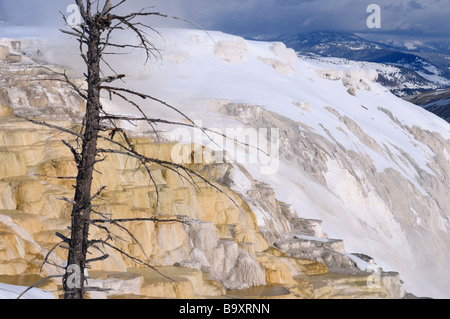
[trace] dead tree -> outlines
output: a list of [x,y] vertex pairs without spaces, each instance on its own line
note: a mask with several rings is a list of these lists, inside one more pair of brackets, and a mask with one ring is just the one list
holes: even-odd
[[[45,80],[65,82],[86,102],[86,110],[79,130],[48,123],[44,121],[27,119],[33,123],[51,128],[72,136],[75,142],[61,141],[70,149],[77,167],[77,177],[52,177],[59,179],[72,179],[76,181],[74,199],[60,198],[72,205],[70,235],[55,234],[61,240],[48,253],[43,263],[62,269],[65,275],[53,275],[28,288],[19,298],[46,279],[61,277],[65,299],[83,299],[86,292],[99,290],[99,288],[86,285],[85,269],[89,269],[89,264],[106,259],[110,256],[102,251],[107,247],[140,265],[159,271],[153,267],[138,239],[123,225],[132,222],[150,222],[154,223],[175,222],[184,222],[178,219],[165,220],[146,216],[128,219],[115,219],[97,210],[93,202],[100,197],[106,185],[97,190],[92,189],[94,175],[96,164],[104,160],[111,154],[117,154],[135,159],[147,174],[156,191],[156,202],[160,203],[158,187],[150,166],[157,165],[178,175],[184,181],[199,190],[196,180],[200,180],[223,194],[225,192],[188,166],[145,156],[137,151],[126,131],[116,121],[141,122],[147,123],[157,135],[155,127],[160,124],[182,126],[201,130],[208,138],[210,133],[218,134],[227,139],[225,135],[200,127],[178,108],[149,94],[135,91],[115,84],[119,81],[123,83],[128,74],[118,74],[105,57],[111,54],[128,54],[123,50],[134,49],[145,52],[145,63],[160,58],[159,51],[148,37],[150,32],[162,35],[144,20],[154,16],[184,21],[201,28],[193,22],[146,9],[121,15],[115,13],[117,9],[129,1],[119,0],[114,5],[112,0],[75,0],[82,18],[81,26],[70,26],[62,15],[69,28],[60,31],[75,38],[79,45],[79,52],[86,68],[84,75],[86,85],[80,86],[65,73],[58,73],[48,69],[53,76]],[[154,101],[182,116],[183,121],[177,122],[147,117],[140,103],[135,101]],[[139,117],[110,114],[103,108],[101,96],[102,91],[110,98],[114,97],[126,105],[139,111]],[[139,246],[145,259],[131,255],[114,244],[114,239],[118,237],[112,228],[125,234]],[[49,257],[59,246],[68,250],[67,265],[57,265],[51,262]],[[135,43],[122,43],[113,41],[113,36],[120,31],[130,31],[138,41]],[[99,238],[90,238],[91,226],[102,230],[105,237]],[[88,255],[94,249],[103,255],[88,260]],[[108,142],[111,148],[98,148],[101,140]],[[248,148],[253,146],[233,139],[235,143]],[[78,276],[77,284],[73,285],[72,276]],[[236,202],[227,195],[230,200],[237,206]]]
[[[195,178],[199,178],[215,189],[223,191],[196,172],[186,166],[145,156],[137,152],[131,140],[124,129],[117,125],[116,120],[137,122],[142,121],[153,127],[159,124],[181,125],[198,128],[191,119],[177,108],[151,95],[138,92],[114,84],[130,75],[117,73],[105,57],[111,54],[121,54],[123,50],[134,49],[142,50],[145,54],[145,62],[159,58],[159,51],[148,37],[149,32],[159,33],[143,20],[155,16],[186,21],[182,19],[146,9],[121,15],[115,13],[116,9],[126,4],[129,0],[119,0],[114,5],[112,0],[75,0],[82,18],[81,26],[73,26],[61,31],[72,36],[78,41],[80,55],[86,67],[85,77],[86,87],[81,87],[69,78],[66,73],[57,73],[49,80],[66,82],[86,103],[86,109],[80,131],[61,127],[56,125],[30,119],[33,123],[56,129],[73,136],[76,142],[71,144],[67,141],[62,142],[70,149],[77,166],[77,172],[74,199],[61,198],[72,205],[70,235],[55,234],[62,240],[47,255],[44,262],[50,264],[49,257],[57,247],[65,247],[68,251],[67,266],[52,265],[64,269],[65,274],[61,276],[65,299],[83,299],[85,293],[99,288],[86,286],[85,270],[93,262],[104,260],[110,256],[102,252],[102,247],[108,247],[139,264],[153,268],[148,260],[143,260],[133,256],[115,246],[112,240],[115,236],[109,227],[115,227],[129,236],[142,248],[139,242],[123,224],[131,222],[171,222],[180,220],[160,220],[156,218],[114,219],[96,211],[93,201],[99,197],[106,186],[94,191],[92,185],[96,164],[105,159],[108,154],[118,154],[136,159],[145,170],[156,189],[157,202],[159,202],[158,187],[149,165],[158,165],[177,174],[185,181],[196,187]],[[141,106],[136,100],[154,101],[176,112],[183,117],[185,122],[180,123],[147,117]],[[114,97],[131,107],[135,108],[142,114],[139,118],[108,114],[102,106],[101,92],[106,92],[110,98]],[[113,42],[113,35],[122,31],[131,32],[137,40],[136,44]],[[90,238],[90,227],[96,227],[104,230],[105,238]],[[101,251],[103,255],[92,259],[87,259],[90,249]],[[98,147],[100,140],[105,140],[116,147],[108,149]],[[78,285],[72,285],[73,269],[77,269]],[[99,218],[92,218],[93,214]]]

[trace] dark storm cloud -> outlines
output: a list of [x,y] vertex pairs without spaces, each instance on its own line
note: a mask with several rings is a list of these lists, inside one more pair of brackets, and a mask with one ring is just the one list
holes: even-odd
[[[383,32],[394,32],[427,35],[450,35],[450,0],[311,0],[307,1],[295,0],[231,0],[223,1],[198,0],[189,2],[190,6],[184,6],[184,12],[208,26],[235,33],[292,33],[322,30],[360,32],[364,31]],[[381,8],[382,30],[368,30],[366,22],[368,17],[367,8],[369,4],[378,4]]]
[[58,11],[65,12],[68,5],[75,2],[70,0],[43,0],[39,1],[33,0],[0,0],[0,16],[11,24],[18,25],[54,26],[61,20],[61,15]]
[[[307,32],[320,30],[366,32],[383,32],[398,33],[410,35],[450,36],[450,0],[314,0],[130,0],[126,7],[133,9],[151,6],[155,6],[155,10],[193,20],[208,29],[219,30],[230,33],[241,34],[274,34]],[[39,25],[61,25],[61,17],[59,11],[65,12],[67,5],[74,2],[69,0],[0,0],[0,15],[15,24]],[[380,5],[382,12],[382,30],[368,30],[366,20],[369,15],[366,11],[368,5],[373,3]],[[155,22],[168,24],[160,19]],[[178,22],[177,26],[187,26]]]

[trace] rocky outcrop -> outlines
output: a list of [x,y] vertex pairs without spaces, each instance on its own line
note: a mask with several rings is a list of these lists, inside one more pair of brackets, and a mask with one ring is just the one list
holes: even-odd
[[[139,245],[123,233],[115,243],[122,249],[140,258],[147,258],[163,276],[151,269],[142,268],[115,251],[104,249],[111,256],[108,260],[93,264],[89,271],[90,285],[111,290],[103,293],[91,292],[91,298],[162,298],[193,298],[234,294],[236,289],[244,290],[268,285],[286,288],[284,297],[313,298],[320,296],[311,281],[313,277],[328,274],[328,269],[323,262],[315,261],[310,255],[294,256],[296,248],[278,250],[271,246],[260,231],[255,215],[245,201],[227,187],[231,166],[227,164],[193,166],[201,173],[223,183],[217,185],[223,189],[222,193],[197,180],[202,192],[181,184],[173,173],[156,166],[152,170],[160,189],[161,204],[156,206],[156,192],[154,187],[132,160],[125,161],[119,157],[111,156],[99,165],[98,170],[104,173],[96,176],[94,187],[108,185],[98,204],[100,210],[116,218],[124,218],[157,216],[162,223],[139,222],[128,225],[140,242]],[[2,255],[1,272],[12,278],[20,278],[25,275],[49,275],[61,273],[59,269],[47,264],[41,272],[40,266],[46,255],[60,240],[54,233],[68,234],[70,206],[57,198],[72,196],[71,181],[53,178],[74,175],[75,167],[67,150],[58,141],[65,136],[54,137],[54,132],[12,116],[0,118],[2,149],[0,153],[5,159],[0,166],[0,185],[2,192],[0,218]],[[255,188],[245,195],[254,201],[252,205],[283,220],[285,229],[268,236],[278,240],[283,232],[297,228],[298,234],[318,236],[322,233],[320,221],[295,219],[289,207],[277,201],[270,189],[255,182]],[[162,158],[169,156],[172,144],[155,144],[147,138],[134,138],[135,147],[148,154],[159,154]],[[61,265],[67,252],[58,248],[50,261]],[[91,236],[95,238],[104,235],[101,230],[92,229]],[[73,125],[68,122],[58,122],[59,125]],[[52,287],[60,284],[53,280]]]
[[9,52],[9,48],[5,46],[1,46],[0,44],[0,60],[2,60],[8,63],[14,63],[22,61],[22,56],[18,54],[14,54]]
[[223,60],[234,64],[238,64],[242,62],[244,55],[247,50],[247,44],[243,38],[238,38],[234,41],[221,41],[216,44],[214,50],[214,55],[219,58]]
[[9,55],[9,51],[8,47],[4,46],[0,46],[0,58],[1,60],[5,60],[8,55]]
[[[81,98],[70,88],[63,82],[55,79],[60,78],[52,73],[64,71],[55,66],[38,64],[31,61],[15,64],[0,64],[0,105],[10,106],[14,106],[14,113],[19,116],[38,117],[42,117],[56,119],[60,119],[69,117],[73,119],[80,118],[80,113],[84,108]],[[84,82],[74,79],[75,84],[82,86]]]
[[341,70],[337,70],[330,69],[326,70],[316,70],[319,76],[325,79],[336,81],[341,80],[344,86],[348,89],[348,93],[355,96],[358,90],[365,90],[370,91],[371,89],[369,83],[378,81],[378,72],[374,70],[346,70],[348,71]]
[[252,286],[266,285],[264,268],[259,264],[255,258],[255,253],[253,243],[247,242],[238,243],[230,239],[219,239],[213,224],[197,221],[195,222],[190,222],[186,225],[188,236],[191,240],[192,249],[189,254],[190,259],[179,263],[180,266],[193,267],[210,274],[215,279],[223,284],[226,289],[239,289],[248,288]]
[[[156,190],[142,171],[136,169],[135,163],[113,156],[97,167],[103,174],[96,175],[95,186],[108,185],[99,202],[99,209],[117,218],[130,218],[140,216],[157,216],[162,220],[176,219],[180,221],[164,222],[153,224],[141,222],[129,226],[142,244],[138,244],[124,234],[116,243],[120,248],[142,258],[147,258],[167,276],[166,271],[180,277],[186,267],[212,284],[211,289],[197,280],[198,288],[191,288],[190,277],[184,280],[183,292],[171,294],[167,289],[179,289],[163,277],[154,274],[148,279],[149,274],[122,279],[122,274],[136,268],[135,264],[116,252],[106,249],[111,256],[107,261],[94,264],[92,270],[93,283],[105,288],[122,287],[119,294],[134,294],[138,291],[150,297],[193,297],[202,291],[207,295],[224,294],[225,289],[242,289],[266,284],[266,270],[255,255],[270,247],[256,226],[256,218],[243,201],[225,189],[222,193],[197,180],[203,194],[198,193],[192,188],[181,184],[173,173],[157,167],[153,168],[160,190],[162,204],[156,209]],[[0,155],[3,159],[0,171],[0,185],[2,192],[0,217],[2,254],[1,273],[11,276],[59,274],[60,270],[47,264],[42,272],[40,268],[46,255],[60,240],[54,233],[68,234],[70,206],[57,198],[73,196],[71,186],[73,181],[55,178],[75,175],[75,167],[67,150],[52,136],[56,133],[15,117],[2,117],[0,123],[2,148]],[[162,157],[170,155],[170,145],[158,145],[145,138],[137,138],[134,143],[143,152],[152,153],[159,152]],[[66,250],[57,248],[51,262],[61,265],[66,256]],[[101,230],[92,229],[91,237],[102,236]],[[233,196],[240,205],[236,206],[227,196]],[[159,285],[164,288],[158,293],[151,291]],[[161,280],[166,283],[149,284]],[[71,123],[58,122],[59,126]],[[103,296],[114,297],[112,293]]]
[[258,57],[259,60],[266,64],[270,66],[276,71],[286,76],[295,76],[297,73],[292,65],[299,60],[296,53],[293,49],[286,48],[286,45],[280,42],[276,42],[269,48],[276,57]]

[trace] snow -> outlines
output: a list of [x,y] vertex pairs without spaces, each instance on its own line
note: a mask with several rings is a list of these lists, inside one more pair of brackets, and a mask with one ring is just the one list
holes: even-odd
[[425,45],[424,44],[422,41],[406,41],[402,44],[409,50],[415,50]]
[[374,266],[370,263],[365,261],[358,257],[352,254],[346,254],[357,266],[360,270],[365,271],[366,271]]
[[[282,46],[273,51],[274,43],[245,41],[245,45],[239,38],[218,32],[209,32],[215,42],[199,30],[163,30],[165,41],[163,56],[182,56],[182,59],[163,60],[162,66],[152,69],[149,74],[131,83],[134,89],[146,91],[150,88],[154,94],[175,105],[179,105],[193,119],[202,120],[204,126],[217,128],[224,132],[230,123],[210,108],[205,108],[206,101],[216,100],[263,106],[267,110],[307,125],[315,132],[328,139],[332,138],[346,149],[368,155],[379,173],[392,168],[409,180],[421,194],[428,195],[419,182],[419,172],[405,160],[399,149],[410,155],[421,169],[434,176],[429,164],[434,154],[428,146],[417,141],[404,127],[417,127],[441,134],[446,139],[450,138],[448,123],[420,108],[397,98],[369,76],[365,81],[369,90],[357,90],[357,96],[350,95],[339,77],[346,76],[364,78],[365,74],[370,75],[370,64],[330,64],[319,61],[300,59],[282,59]],[[262,174],[259,165],[244,164],[254,179],[267,183],[273,187],[278,199],[291,205],[305,218],[322,219],[328,235],[334,238],[344,238],[347,249],[370,253],[383,268],[397,270],[404,276],[407,288],[423,296],[429,292],[417,278],[418,274],[405,265],[416,263],[418,257],[413,254],[407,237],[386,204],[372,191],[365,197],[357,192],[356,182],[335,163],[329,162],[330,168],[327,174],[327,188],[301,174],[292,163],[281,161],[277,174]],[[348,117],[362,128],[363,132],[385,148],[381,153],[371,148],[351,129],[326,107],[332,107],[339,115]],[[170,117],[177,117],[153,104],[146,107],[147,111]],[[323,78],[317,73],[321,70],[332,70],[338,74],[335,81]],[[280,72],[275,62],[288,66],[295,72]],[[295,103],[309,103],[311,112],[303,112]],[[264,225],[265,213],[257,211],[258,225]],[[227,42],[226,53],[216,49],[219,42]],[[244,177],[240,176],[237,181],[244,189],[249,186]],[[374,231],[361,225],[377,225]],[[116,107],[121,113],[127,111]],[[379,108],[389,110],[389,114]],[[368,207],[363,212],[360,207]]]
[[327,243],[331,242],[331,240],[324,238],[315,237],[311,236],[301,235],[296,235],[295,238],[302,240],[315,241],[323,243]]
[[[288,62],[273,52],[273,43],[246,41],[245,50],[242,41],[219,32],[211,32],[211,36],[217,41],[235,42],[238,47],[237,56],[229,56],[226,62],[223,54],[214,55],[215,43],[206,35],[199,31],[163,30],[167,45],[163,54],[185,56],[185,62],[179,63],[164,61],[162,67],[152,70],[152,74],[142,82],[133,82],[133,88],[144,90],[151,88],[153,92],[186,110],[191,118],[203,120],[205,126],[211,125],[224,131],[229,123],[209,109],[205,113],[205,101],[217,100],[263,106],[267,110],[307,125],[317,133],[329,139],[329,134],[346,149],[368,155],[379,173],[392,168],[409,180],[421,194],[428,195],[419,182],[419,172],[405,160],[399,149],[410,155],[421,169],[433,176],[434,172],[429,167],[430,161],[435,155],[428,146],[417,141],[404,127],[417,127],[441,134],[446,139],[450,138],[449,124],[419,107],[397,98],[380,85],[372,82],[370,76],[365,81],[370,90],[357,90],[357,96],[351,96],[341,81],[324,79],[317,74],[318,70],[333,70],[344,76],[365,75],[360,72],[370,70],[370,64],[329,64],[318,61],[302,59]],[[328,188],[323,187],[299,172],[292,163],[281,161],[277,174],[261,175],[259,165],[244,165],[253,177],[272,186],[279,200],[290,204],[305,218],[322,219],[328,235],[334,238],[344,238],[347,250],[371,253],[383,268],[400,271],[409,290],[421,295],[434,294],[417,279],[418,274],[407,265],[421,262],[413,253],[407,237],[388,207],[375,193],[370,192],[367,198],[359,194],[350,177],[336,164],[331,164],[327,180]],[[338,117],[330,112],[327,106],[336,110],[340,115],[348,117],[362,128],[363,132],[385,147],[384,151],[380,153],[367,146],[356,133],[343,124]],[[295,72],[280,72],[273,61],[288,65]],[[309,103],[311,112],[303,112],[295,103]],[[258,225],[264,225],[265,213],[257,211]],[[241,175],[237,182],[245,189],[249,185]],[[362,221],[367,225],[377,225],[377,231],[364,228]],[[364,212],[360,207],[369,207]],[[389,114],[379,108],[389,110]],[[339,183],[347,183],[344,188]],[[340,189],[347,193],[339,194]]]
[[[0,283],[0,299],[17,299],[28,287],[17,286]],[[41,290],[42,289],[33,288],[21,297],[21,299],[55,299],[52,293]]]
[[426,71],[428,67],[428,73],[421,72],[420,75],[432,82],[426,85],[422,83],[417,83],[415,79],[409,79],[403,75],[401,69],[399,68],[405,66],[399,63],[397,67],[395,64],[372,63],[374,62],[356,61],[348,60],[344,58],[326,57],[315,56],[311,57],[306,56],[302,56],[303,59],[314,60],[332,66],[337,66],[338,69],[346,68],[351,69],[375,70],[378,74],[383,76],[386,80],[396,82],[398,86],[390,87],[390,89],[395,89],[396,91],[406,89],[436,89],[442,85],[446,85],[450,82],[440,75],[440,71],[431,65],[422,66]]
[[[138,56],[127,59],[126,65],[120,65],[120,57],[113,56],[111,63],[119,63],[118,73],[122,68],[133,75],[128,81],[128,85],[137,91],[146,92],[182,109],[190,118],[202,123],[203,127],[212,127],[222,132],[238,123],[217,113],[218,106],[229,102],[255,105],[308,126],[314,132],[341,145],[345,148],[367,157],[373,164],[378,173],[391,169],[400,173],[424,196],[428,193],[420,186],[419,173],[404,157],[401,150],[412,158],[420,169],[434,176],[429,164],[435,155],[428,146],[416,140],[410,131],[403,128],[417,126],[424,130],[438,133],[445,139],[450,139],[450,128],[448,123],[417,106],[396,97],[384,87],[373,82],[373,70],[380,72],[395,72],[395,68],[386,66],[383,70],[369,63],[337,63],[331,60],[317,60],[293,57],[292,52],[278,44],[245,40],[219,32],[205,32],[193,30],[163,29],[164,40],[157,44],[162,50],[163,59],[161,63],[142,66],[143,56]],[[448,295],[448,291],[437,293],[421,281],[420,273],[409,265],[429,262],[414,256],[412,248],[415,244],[410,242],[388,206],[377,194],[368,190],[366,197],[360,194],[356,179],[334,161],[329,159],[326,164],[329,170],[325,174],[327,187],[300,172],[295,163],[284,160],[280,161],[276,174],[263,174],[260,166],[250,163],[242,163],[254,179],[269,184],[274,190],[278,200],[291,204],[302,218],[323,219],[326,232],[331,238],[344,238],[346,249],[367,253],[374,257],[383,268],[399,271],[404,279],[407,289],[419,295]],[[144,111],[152,116],[172,120],[181,120],[179,115],[155,103],[149,103],[143,106]],[[108,101],[105,95],[105,108],[121,114],[140,115],[135,110],[123,108],[117,100]],[[349,94],[349,88],[343,85],[343,78],[363,81],[367,89],[356,89],[356,95]],[[236,187],[244,191],[252,185],[244,174],[234,173]],[[381,151],[374,149],[365,141],[363,135],[368,136],[384,147]],[[334,72],[334,80],[322,78],[324,70]],[[358,125],[360,129],[344,124],[341,117],[347,118]],[[265,213],[256,211],[259,225],[264,225]],[[166,136],[176,140],[177,135],[167,127],[157,128],[167,130]],[[308,105],[308,111],[303,110],[297,105]],[[207,139],[203,137],[202,143],[207,143]],[[242,120],[251,123],[251,118]]]
[[410,207],[410,209],[413,214],[416,218],[416,223],[419,227],[420,226],[422,225],[422,221],[420,217],[419,216],[419,215],[414,208]]
[[447,150],[447,149],[444,148],[444,152],[443,150],[444,154],[444,156],[445,156],[447,161],[450,163],[450,155]]

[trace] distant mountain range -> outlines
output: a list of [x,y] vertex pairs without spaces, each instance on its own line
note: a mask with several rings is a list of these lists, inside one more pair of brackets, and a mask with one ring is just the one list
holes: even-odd
[[445,120],[450,123],[450,89],[443,89],[434,91],[422,93],[414,96],[405,97],[406,100],[410,102],[423,107],[429,111],[439,116]]
[[426,43],[418,41],[400,41],[388,40],[381,42],[377,42],[365,39],[353,33],[319,32],[286,36],[274,36],[266,40],[282,42],[302,55],[315,55],[323,57],[334,57],[357,61],[365,61],[395,67],[395,71],[388,74],[380,73],[379,82],[389,88],[395,94],[399,96],[408,96],[442,88],[450,87],[450,43]]

